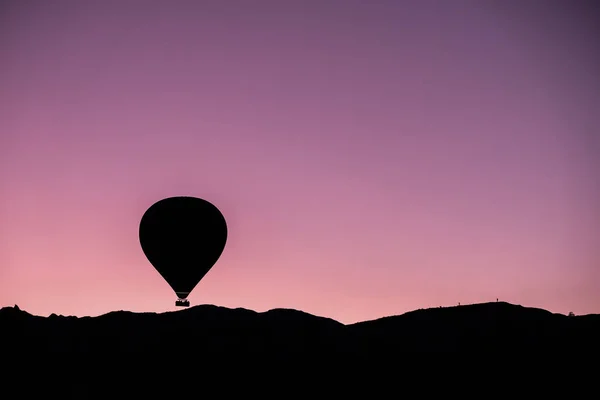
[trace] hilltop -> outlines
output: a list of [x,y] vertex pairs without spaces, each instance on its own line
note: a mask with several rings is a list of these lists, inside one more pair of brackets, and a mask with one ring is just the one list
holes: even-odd
[[417,310],[400,315],[346,325],[331,319],[289,309],[276,309],[261,313],[245,309],[232,309],[210,305],[200,305],[179,311],[160,313],[138,313],[118,311],[95,317],[80,317],[52,315],[48,317],[35,316],[14,306],[0,309],[0,340],[22,349],[41,351],[105,351],[116,352],[143,351],[178,351],[237,356],[248,354],[274,355],[317,353],[321,355],[350,354],[357,356],[382,357],[394,352],[411,351],[466,351],[470,350],[507,351],[594,351],[599,349],[600,315],[570,316],[555,314],[545,310],[499,302]]

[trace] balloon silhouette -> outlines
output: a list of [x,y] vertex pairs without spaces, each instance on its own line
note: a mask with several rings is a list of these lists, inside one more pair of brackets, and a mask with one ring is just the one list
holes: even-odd
[[151,206],[142,217],[139,228],[139,239],[143,251],[149,261],[175,292],[178,297],[176,306],[189,306],[188,295],[218,260],[224,249],[228,233],[225,219],[217,207],[203,199],[192,197],[179,196],[162,199]]

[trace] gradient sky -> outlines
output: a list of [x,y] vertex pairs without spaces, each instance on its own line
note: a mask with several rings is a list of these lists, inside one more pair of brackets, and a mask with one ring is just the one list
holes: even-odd
[[0,306],[17,305],[34,314],[99,315],[113,310],[174,311],[175,295],[142,254],[138,239],[138,221],[153,202],[172,195],[194,195],[212,201],[226,216],[231,236],[222,257],[191,294],[190,302],[254,309],[295,308],[348,323],[429,307],[501,300],[563,313],[600,313],[600,139],[600,48],[595,40],[598,14],[585,1],[363,1],[351,0],[329,1],[58,1],[2,0],[0,12]]

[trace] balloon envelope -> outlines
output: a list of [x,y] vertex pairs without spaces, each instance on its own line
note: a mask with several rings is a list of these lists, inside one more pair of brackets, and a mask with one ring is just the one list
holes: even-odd
[[154,203],[144,214],[139,225],[139,238],[142,249],[149,261],[177,294],[180,299],[185,299],[198,283],[213,266],[222,254],[227,240],[227,225],[222,213],[213,204],[200,198],[179,196],[167,198]]

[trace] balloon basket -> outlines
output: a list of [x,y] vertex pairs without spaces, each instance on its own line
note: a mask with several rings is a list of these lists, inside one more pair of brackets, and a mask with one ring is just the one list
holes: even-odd
[[180,299],[176,301],[175,305],[181,307],[189,307],[190,304],[188,300],[182,299]]

